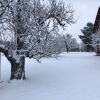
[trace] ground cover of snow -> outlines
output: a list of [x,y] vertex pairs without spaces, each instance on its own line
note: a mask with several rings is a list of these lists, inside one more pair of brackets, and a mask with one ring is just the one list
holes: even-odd
[[27,80],[22,80],[18,81],[14,80],[13,81],[9,81],[10,75],[10,64],[4,56],[2,56],[2,79],[4,82],[4,86],[2,87],[0,87],[0,100],[100,100],[100,58],[99,56],[95,56],[95,53],[63,53],[57,58],[50,58],[48,59],[44,58],[41,60],[41,64],[32,59],[26,59],[26,72]]

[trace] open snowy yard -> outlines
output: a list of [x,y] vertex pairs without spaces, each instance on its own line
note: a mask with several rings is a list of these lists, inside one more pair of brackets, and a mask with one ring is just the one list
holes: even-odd
[[27,80],[15,81],[9,81],[10,75],[10,65],[8,61],[7,61],[3,55],[2,60],[2,81],[3,79],[5,83],[5,86],[0,88],[0,100],[100,100],[100,57],[94,55],[96,54],[92,53],[63,53],[57,59],[53,58],[45,59],[40,60],[42,61],[41,64],[32,59],[26,59],[26,74]]

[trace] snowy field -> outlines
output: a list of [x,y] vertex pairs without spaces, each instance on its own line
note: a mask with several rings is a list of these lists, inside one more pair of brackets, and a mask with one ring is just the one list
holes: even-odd
[[26,59],[26,72],[27,80],[23,81],[23,80],[19,81],[13,80],[15,81],[9,81],[10,75],[10,65],[3,55],[2,60],[2,80],[4,80],[5,84],[3,87],[0,87],[0,100],[100,100],[100,57],[94,55],[96,54],[93,53],[63,53],[57,59],[53,58],[45,59],[40,60],[42,61],[41,64],[37,63],[36,61],[32,59],[33,60]]

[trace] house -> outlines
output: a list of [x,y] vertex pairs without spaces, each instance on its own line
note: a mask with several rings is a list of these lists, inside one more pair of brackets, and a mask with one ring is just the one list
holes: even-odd
[[[100,8],[99,6],[98,10],[95,21],[94,26],[92,32],[95,33],[100,30]],[[100,56],[100,49],[98,45],[97,46],[96,54]]]
[[93,33],[96,33],[99,29],[100,31],[100,7],[99,7],[95,21],[93,29]]

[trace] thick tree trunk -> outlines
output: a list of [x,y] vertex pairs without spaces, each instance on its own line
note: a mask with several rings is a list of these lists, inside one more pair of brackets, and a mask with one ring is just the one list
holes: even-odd
[[11,79],[10,77],[11,81],[13,79],[25,79],[25,57],[24,56],[20,56],[20,53],[18,51],[20,51],[24,48],[23,47],[24,42],[22,41],[24,41],[21,36],[22,36],[23,33],[24,35],[23,30],[24,30],[23,25],[22,16],[21,1],[23,0],[17,0],[17,9],[16,7],[17,11],[16,9],[17,13],[16,18],[17,18],[17,22],[16,26],[17,34],[16,32],[17,36],[16,38],[17,38],[17,52],[18,60],[16,59],[13,60],[15,61],[11,60],[10,59],[11,67]]
[[67,54],[69,52],[69,48],[67,46],[66,48]]
[[23,79],[25,79],[25,57],[20,57],[18,62],[17,60],[15,61],[10,61],[11,65],[11,76],[10,78],[11,80],[16,79],[20,79],[18,80]]
[[[9,48],[8,50],[2,47],[0,47],[0,51],[7,57],[8,61],[10,61],[11,65],[11,77],[10,78],[11,80],[16,79],[23,79],[21,78],[25,79],[25,57],[20,55],[19,51],[23,50],[24,40],[23,38],[25,30],[22,12],[23,12],[22,6],[22,2],[24,1],[20,0],[17,0],[17,2],[16,6],[17,4],[16,9],[16,21],[15,25],[16,29],[15,34],[17,35],[15,37],[17,41],[16,42],[16,58],[15,55],[11,54],[13,55],[9,54]],[[13,50],[12,48],[11,52],[14,53],[12,52]]]
[[10,78],[11,80],[16,79],[25,79],[25,56],[17,55],[16,53],[16,58],[12,57],[14,56],[9,56],[9,54],[8,50],[7,50],[4,48],[0,47],[0,52],[2,52],[6,57],[11,64],[11,77]]

